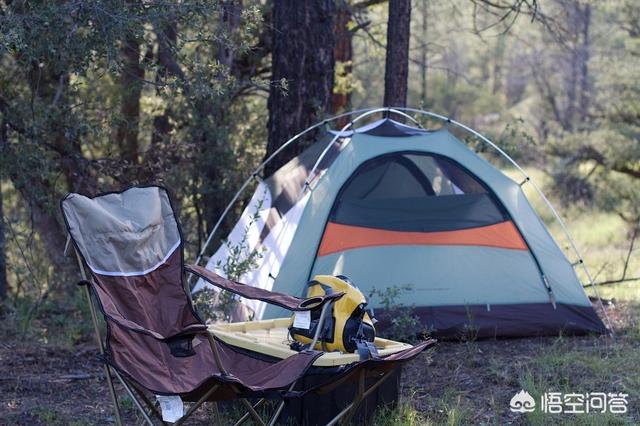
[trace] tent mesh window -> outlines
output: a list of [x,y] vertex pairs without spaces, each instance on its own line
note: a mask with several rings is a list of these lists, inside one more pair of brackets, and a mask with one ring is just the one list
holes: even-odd
[[492,225],[509,220],[508,214],[487,188],[475,177],[454,161],[437,155],[411,152],[401,152],[378,157],[363,164],[357,169],[340,191],[330,216],[330,222],[339,224],[396,231],[425,232],[450,231]]

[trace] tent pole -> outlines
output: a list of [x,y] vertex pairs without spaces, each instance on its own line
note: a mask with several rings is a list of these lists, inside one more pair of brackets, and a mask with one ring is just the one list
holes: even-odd
[[[260,164],[256,168],[250,176],[245,181],[225,208],[221,215],[212,229],[198,254],[194,263],[198,265],[202,259],[214,236],[218,229],[229,212],[240,196],[249,185],[253,179],[257,177],[260,172],[279,154],[290,145],[299,140],[302,136],[315,129],[343,117],[348,116],[365,113],[373,110],[380,111],[385,111],[389,108],[366,108],[347,112],[327,118],[295,135],[288,140]],[[407,118],[419,126],[422,127],[418,121],[413,117],[406,113],[395,109],[394,112]],[[193,274],[188,275],[187,283],[192,284],[193,278]],[[357,117],[356,121],[362,117]],[[346,130],[344,128],[341,133]]]
[[[398,112],[401,116],[405,113],[385,107],[381,108],[369,109],[359,115],[347,123],[331,140],[325,147],[317,159],[300,189],[299,195],[296,197],[294,205],[298,203],[304,196],[306,189],[310,188],[310,183],[314,176],[316,170],[329,150],[340,137],[344,137],[341,135],[360,120],[366,117],[380,112],[391,111]],[[290,223],[288,221],[280,231],[276,239],[277,244],[279,245],[281,236],[285,235]],[[273,265],[271,265],[268,276],[273,279],[277,278],[272,273]]]
[[[316,161],[313,167],[310,171],[307,178],[304,183],[302,189],[302,194],[308,186],[317,168],[331,147],[336,142],[338,138],[342,136],[342,133],[346,131],[357,122],[362,119],[373,114],[381,112],[392,112],[403,116],[407,116],[407,114],[393,108],[384,107],[380,108],[372,109],[362,113],[348,123],[340,130],[322,152]],[[300,198],[299,196],[297,202]]]
[[[281,152],[293,143],[309,132],[330,122],[346,116],[368,111],[370,108],[343,113],[326,119],[310,127],[295,135],[282,145],[273,153],[261,163],[257,167],[245,181],[228,204],[212,229],[198,254],[194,263],[198,266],[203,257],[216,232],[231,209],[240,196],[255,177]],[[192,283],[193,275],[190,273],[187,281],[190,285]]]
[[516,161],[497,145],[479,132],[457,121],[438,114],[413,108],[398,107],[397,109],[429,116],[452,124],[463,129],[472,134],[493,148],[513,165],[524,177],[526,182],[530,183],[538,195],[549,209],[560,226],[569,242],[573,252],[578,258],[588,280],[588,284],[593,290],[605,317],[610,334],[613,336],[613,331],[610,320],[598,291],[591,275],[578,249],[576,244],[564,222],[555,208],[543,192],[520,165]]
[[[226,207],[203,246],[196,260],[196,265],[200,262],[215,233],[233,205],[254,177],[279,153],[306,133],[330,122],[346,116],[361,114],[344,126],[340,133],[345,131],[362,118],[378,112],[393,112],[408,118],[413,122],[419,124],[415,118],[411,117],[408,113],[418,114],[430,117],[458,127],[477,137],[482,141],[490,146],[511,163],[523,176],[524,180],[520,186],[530,183],[538,195],[552,213],[570,244],[572,251],[577,256],[588,281],[588,286],[592,288],[604,315],[610,334],[614,335],[610,320],[592,277],[580,253],[574,240],[556,209],[538,186],[518,163],[501,148],[485,136],[470,127],[443,115],[415,108],[403,107],[384,107],[382,108],[366,108],[337,115],[324,120],[308,128],[291,138],[256,168],[254,172],[245,182]],[[309,185],[311,177],[330,148],[340,135],[339,133],[325,148],[316,162],[302,188],[302,194]],[[192,275],[188,280],[191,281]]]
[[586,265],[582,256],[578,249],[576,244],[559,214],[543,192],[537,185],[536,183],[530,180],[529,182],[551,211],[564,232],[571,246],[573,251],[578,258],[584,272],[587,278],[589,287],[591,287],[596,297],[607,322],[607,326],[611,335],[613,336],[614,332],[608,315],[596,286],[589,270]]

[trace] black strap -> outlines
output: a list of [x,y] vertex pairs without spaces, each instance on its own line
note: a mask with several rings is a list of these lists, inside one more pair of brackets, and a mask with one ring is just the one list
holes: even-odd
[[358,353],[361,361],[372,359],[379,359],[379,354],[373,342],[359,340],[356,343]]

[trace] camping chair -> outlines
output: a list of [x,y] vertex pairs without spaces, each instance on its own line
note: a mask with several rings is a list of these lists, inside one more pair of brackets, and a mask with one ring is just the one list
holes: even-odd
[[[358,379],[360,386],[353,402],[334,418],[333,424],[352,413],[361,401],[380,384],[395,366],[416,356],[433,342],[429,341],[382,359],[371,359],[349,365],[327,384],[310,389],[295,392],[295,384],[323,352],[307,349],[279,361],[243,351],[224,342],[211,333],[195,311],[184,284],[185,272],[193,273],[221,288],[247,298],[260,300],[294,311],[319,310],[321,319],[325,318],[333,301],[341,297],[341,293],[306,299],[268,291],[228,280],[200,267],[185,267],[183,261],[183,241],[180,228],[167,191],[157,186],[132,188],[91,198],[76,194],[68,194],[61,202],[61,208],[82,274],[82,281],[89,303],[93,323],[118,424],[122,423],[113,377],[119,381],[147,423],[153,425],[152,416],[164,424],[163,415],[148,395],[181,397],[180,408],[171,420],[181,425],[203,402],[238,399],[248,411],[237,424],[251,417],[260,425],[265,424],[255,409],[268,397],[282,400],[268,424],[275,424],[287,398],[299,397],[307,392],[326,391],[343,382]],[[102,312],[106,325],[106,334],[104,343],[101,336],[96,308]],[[380,378],[370,389],[364,389],[364,377]],[[310,348],[314,347],[323,327],[319,326]],[[184,414],[182,401],[194,402]],[[261,398],[254,406],[246,398]]]

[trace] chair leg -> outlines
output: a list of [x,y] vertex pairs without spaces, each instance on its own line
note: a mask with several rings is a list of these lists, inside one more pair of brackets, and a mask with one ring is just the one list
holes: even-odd
[[[214,337],[211,333],[207,332],[206,335],[210,344],[214,357],[215,362],[219,370],[222,374],[226,374],[226,370],[223,365],[221,359]],[[246,408],[249,413],[260,426],[265,426],[264,422],[257,413],[251,404],[245,399],[241,397],[241,401]],[[232,385],[232,388],[237,395],[239,393],[236,387]]]
[[[248,411],[233,425],[235,426],[239,426],[247,420],[251,415]],[[254,410],[256,409],[263,404],[266,400],[267,399],[261,398],[257,403],[253,405]]]
[[[329,309],[330,311],[331,303],[326,303],[322,308],[317,327],[312,341],[309,346],[309,350],[314,350],[315,346],[319,339],[320,335],[324,328],[324,325]],[[269,422],[269,426],[274,426],[276,422],[284,407],[285,403],[284,398],[278,406],[274,414],[271,418]],[[296,379],[290,386],[288,390],[292,391],[297,383]]]
[[[273,415],[269,421],[268,426],[274,426],[282,411],[284,407],[285,403],[285,401],[284,400],[279,403],[277,408]],[[292,385],[289,390],[290,392],[293,388],[293,387]]]
[[[101,354],[104,355],[104,347],[98,323],[98,318],[88,285],[84,285],[84,291],[89,307],[95,335],[96,341]],[[112,401],[113,402],[117,426],[122,426],[122,420],[118,401],[110,372],[109,366],[104,364],[105,374],[110,392]],[[79,266],[82,279],[86,281],[87,277],[79,252],[75,249],[75,256]]]
[[348,412],[345,418],[345,423],[348,424],[350,423],[358,408],[364,399],[365,387],[365,373],[364,369],[360,371],[358,382],[358,391],[354,400],[352,408]]
[[106,377],[112,401],[114,408],[116,424],[117,426],[121,426],[123,425],[119,406],[118,401],[113,382],[111,375],[109,366],[106,364],[104,364],[105,375]]
[[[149,409],[149,413],[153,414],[159,421],[164,423],[162,419],[162,414],[158,410],[156,404],[158,402],[154,403],[143,393],[145,392],[133,383],[131,383],[131,386]],[[144,419],[142,423],[144,425]]]
[[116,376],[125,389],[125,390],[135,405],[141,413],[149,426],[154,426],[153,422],[142,405],[140,403],[128,384],[126,382],[116,370],[113,370]]
[[214,410],[215,412],[216,424],[222,424],[221,419],[221,417],[219,409],[217,402],[213,402]]
[[266,426],[264,422],[257,413],[253,407],[245,398],[241,398],[241,401],[250,414],[254,419],[259,426]]
[[178,420],[174,424],[174,426],[179,426],[184,423],[191,414],[206,401],[210,396],[214,392],[218,389],[219,385],[215,385],[204,394],[198,401],[194,403],[184,415]]
[[[174,426],[178,426],[184,423],[193,413],[199,407],[205,402],[206,402],[212,393],[216,391],[219,385],[215,385],[204,394],[198,401],[193,404],[190,408],[179,420],[174,423]],[[162,420],[162,416],[147,397],[142,392],[142,391],[135,386],[132,385],[133,390],[134,389],[156,417],[158,417],[162,424],[167,424]],[[219,419],[219,414],[217,411],[217,404],[216,406],[216,415]]]
[[375,383],[361,395],[358,396],[357,399],[346,407],[325,426],[334,426],[347,414],[353,409],[355,411],[360,402],[367,397],[390,377],[391,377],[391,372],[387,372]]

